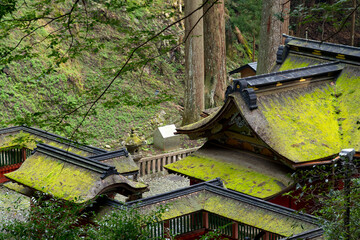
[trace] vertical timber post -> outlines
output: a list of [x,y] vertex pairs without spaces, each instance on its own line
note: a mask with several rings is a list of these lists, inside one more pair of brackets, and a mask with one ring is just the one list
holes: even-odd
[[239,238],[238,224],[237,222],[233,222],[232,225],[232,238],[237,239]]
[[205,230],[209,229],[209,223],[208,212],[203,211],[202,213],[203,221],[203,226],[205,229]]
[[165,220],[164,223],[164,229],[163,227],[164,234],[164,238],[166,239],[170,239],[171,236],[170,231],[170,222],[169,220]]
[[355,154],[355,150],[353,149],[343,149],[340,153],[339,155],[341,159],[344,163],[345,171],[344,190],[345,198],[345,212],[344,223],[345,235],[345,239],[350,240],[351,236],[350,229],[350,217],[351,197],[350,199],[351,190],[350,188],[352,171],[351,167],[354,154]]
[[26,153],[26,148],[22,148],[21,151],[21,162],[24,162],[26,159],[27,158]]

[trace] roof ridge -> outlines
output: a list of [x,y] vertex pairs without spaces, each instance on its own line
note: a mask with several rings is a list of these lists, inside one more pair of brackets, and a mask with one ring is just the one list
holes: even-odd
[[192,193],[200,191],[205,189],[204,187],[208,185],[210,185],[215,186],[215,185],[223,188],[223,184],[219,177],[215,179],[206,182],[202,182],[197,184],[182,188],[177,189],[172,191],[160,194],[137,200],[136,200],[126,203],[128,205],[136,205],[138,204],[142,206],[145,205],[149,205],[155,203],[153,202],[164,201],[169,200],[174,198]]
[[225,188],[223,185],[218,184],[223,182],[219,178],[205,182],[204,182],[187,187],[179,189],[169,192],[125,203],[126,204],[110,199],[106,202],[107,205],[116,206],[134,206],[140,207],[158,203],[169,200],[174,199],[186,195],[204,190],[226,197],[270,211],[290,217],[305,221],[312,224],[316,224],[317,218],[311,215],[304,213],[300,213],[295,210],[282,206],[239,192]]
[[342,44],[326,42],[324,41],[320,41],[311,39],[307,39],[283,34],[283,37],[285,37],[287,41],[296,40],[298,40],[308,42],[319,44],[334,46],[339,47],[351,49],[355,50],[359,50],[360,52],[360,47],[351,46]]
[[129,155],[129,154],[126,148],[121,148],[121,149],[109,152],[99,154],[87,157],[90,159],[91,159],[95,160],[100,161],[117,157],[124,156],[128,157]]
[[[245,102],[248,106],[250,110],[257,109],[257,100],[256,91],[260,90],[263,91],[268,91],[269,89],[288,86],[291,84],[301,84],[306,83],[310,81],[319,81],[328,80],[332,79],[335,74],[343,69],[344,65],[338,61],[328,63],[320,64],[307,67],[288,70],[279,72],[275,72],[246,78],[235,79],[232,81],[232,85],[228,86],[225,93],[225,98],[227,99],[229,95],[235,92],[239,92]],[[303,79],[306,77],[311,79]],[[285,86],[282,85],[286,82]],[[318,79],[312,79],[316,77]]]
[[[40,136],[56,142],[64,144],[68,144],[79,149],[96,154],[99,153],[104,153],[108,152],[106,150],[95,147],[88,145],[81,144],[75,141],[66,138],[56,134],[48,132],[44,130],[36,128],[25,126],[15,126],[11,127],[5,128],[0,129],[0,134],[6,133],[10,133],[16,131],[22,131]],[[65,140],[63,141],[60,140]]]
[[43,153],[52,157],[54,157],[58,159],[75,165],[102,174],[101,179],[103,179],[110,175],[115,174],[119,174],[114,166],[109,165],[92,159],[75,154],[56,147],[51,146],[46,144],[40,143],[41,144],[37,144],[37,148],[34,149],[34,152],[38,152]]
[[249,80],[261,78],[267,76],[273,76],[280,75],[285,73],[294,72],[299,72],[304,70],[311,69],[319,68],[321,67],[334,65],[341,64],[341,62],[339,61],[332,61],[334,62],[322,63],[318,64],[304,67],[298,68],[282,71],[269,73],[257,75],[256,76],[244,77],[246,78],[233,79],[233,81],[240,80]]

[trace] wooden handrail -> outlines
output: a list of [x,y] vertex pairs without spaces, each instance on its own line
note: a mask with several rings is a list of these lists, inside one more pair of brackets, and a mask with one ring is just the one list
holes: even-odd
[[194,147],[196,148],[187,149],[174,152],[167,153],[153,156],[142,158],[138,161],[139,167],[140,168],[139,175],[142,176],[164,171],[164,166],[171,163],[175,162],[185,157],[198,150],[200,148],[198,147]]

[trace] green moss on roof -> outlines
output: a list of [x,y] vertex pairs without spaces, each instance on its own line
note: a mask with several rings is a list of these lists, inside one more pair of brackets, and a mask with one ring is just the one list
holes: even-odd
[[30,189],[22,185],[18,184],[14,182],[9,182],[11,181],[4,183],[4,186],[8,188],[24,195],[28,196],[29,191]]
[[22,148],[24,147],[29,149],[32,150],[36,148],[36,144],[37,142],[41,142],[61,149],[66,150],[75,154],[86,157],[90,155],[91,154],[87,152],[79,149],[75,147],[70,147],[64,143],[64,144],[34,135],[30,133],[22,132],[24,131],[19,131],[19,132],[11,134],[7,134],[3,136],[0,136],[0,148]]
[[17,171],[6,174],[6,176],[12,180],[37,190],[51,194],[56,197],[67,200],[74,200],[78,202],[83,202],[93,198],[96,196],[91,190],[99,179],[100,175],[96,173],[50,157],[36,153],[27,159]]
[[349,68],[337,79],[336,84],[337,99],[339,111],[338,116],[339,127],[342,127],[339,131],[343,140],[342,148],[355,148],[358,152],[360,149],[360,113],[359,109],[360,103],[360,73],[359,68]]
[[45,139],[42,142],[51,146],[62,149],[81,156],[86,157],[90,155],[89,153],[73,147],[69,147],[68,145],[59,143],[57,142]]
[[[165,220],[181,216],[187,214],[203,210],[249,225],[287,237],[293,235],[301,233],[305,231],[317,228],[317,226],[308,222],[303,221],[291,216],[286,216],[273,211],[227,197],[215,194],[215,193],[204,191],[198,191],[200,192],[193,193],[163,202],[162,204],[167,205],[167,211],[162,215],[162,219]],[[150,212],[157,208],[159,204],[147,205],[149,206],[142,207],[142,211],[146,212]],[[295,216],[298,213],[294,213]]]
[[115,167],[120,174],[125,173],[127,173],[137,171],[140,169],[130,156],[128,157],[124,156],[122,157],[118,157],[113,159],[102,161],[104,163]]
[[282,64],[280,68],[279,67],[279,71],[282,71],[294,69],[311,66],[312,65],[316,65],[321,63],[324,62],[324,61],[308,57],[296,55],[294,54],[289,54],[288,56]]
[[11,135],[7,135],[2,137],[0,141],[0,147],[1,149],[14,148],[27,148],[33,150],[36,146],[36,138],[32,135],[31,134],[20,131],[21,132]]
[[237,164],[224,161],[199,155],[191,155],[181,160],[165,166],[167,169],[175,171],[191,177],[206,181],[219,177],[224,183],[227,188],[253,196],[261,198],[266,198],[282,191],[289,183],[280,180],[268,175],[255,171],[251,168],[247,168]]
[[338,153],[341,148],[338,123],[337,118],[338,116],[334,107],[333,87],[326,85],[324,87],[312,89],[306,92],[297,91],[288,95],[279,96],[275,96],[260,108],[269,125],[268,132],[271,141],[270,146],[289,159],[296,162],[300,162],[318,159]]
[[205,210],[230,219],[252,226],[284,236],[288,237],[294,234],[302,233],[302,232],[316,228],[316,225],[293,218],[248,204],[234,200],[233,199],[217,195],[210,193],[208,193],[205,200],[204,209]]

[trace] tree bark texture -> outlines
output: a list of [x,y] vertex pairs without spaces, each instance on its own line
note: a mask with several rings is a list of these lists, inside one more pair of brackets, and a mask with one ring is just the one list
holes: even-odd
[[[205,74],[205,81],[204,79],[205,87],[205,108],[211,108],[222,105],[224,100],[226,85],[226,48],[225,37],[224,0],[211,0],[204,6],[204,14],[208,9],[208,11],[204,16],[204,52]],[[215,1],[217,1],[216,5],[211,6]]]
[[[189,36],[185,43],[185,70],[186,74],[185,83],[184,110],[183,120],[182,124],[184,125],[192,123],[199,120],[201,111],[204,110],[204,56],[203,33],[203,20],[199,20],[203,14],[203,10],[197,11],[189,17],[185,19],[185,36]],[[185,9],[184,7],[185,17],[202,4],[202,0],[185,0]]]
[[282,39],[282,34],[281,29],[282,21],[274,15],[281,12],[282,8],[282,4],[283,0],[267,0],[263,1],[260,34],[260,40],[258,61],[257,68],[257,74],[269,73],[276,61],[276,54],[278,47],[281,43]]
[[[281,25],[281,34],[284,34],[289,35],[290,17],[289,15],[290,11],[290,4],[291,4],[290,0],[282,0],[281,10],[284,20]],[[284,44],[285,40],[285,38],[282,38],[282,44]]]
[[[352,15],[351,22],[351,46],[355,46],[355,35],[356,19],[356,11],[354,11]],[[355,9],[357,5],[357,0],[352,0],[353,8]]]

